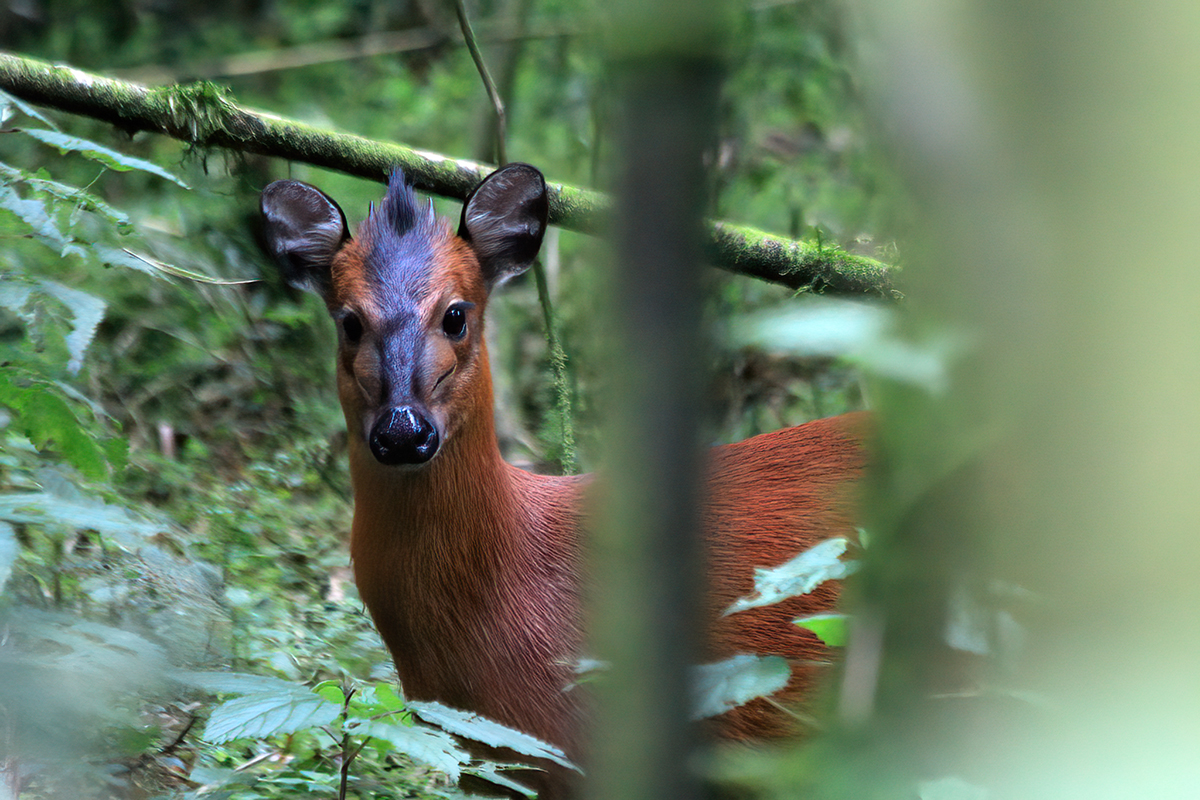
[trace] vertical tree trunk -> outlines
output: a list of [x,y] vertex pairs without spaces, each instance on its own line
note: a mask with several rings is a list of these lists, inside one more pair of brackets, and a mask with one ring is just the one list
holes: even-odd
[[704,196],[702,154],[713,138],[719,70],[714,3],[661,2],[621,6],[613,36],[622,53],[614,68],[622,94],[616,149],[624,160],[619,172],[614,263],[612,361],[608,371],[614,378],[606,467],[601,475],[606,497],[598,546],[594,629],[597,652],[613,665],[598,689],[599,726],[590,773],[591,797],[656,800],[696,797],[695,781],[688,771],[695,734],[688,724],[689,671],[698,656],[699,532],[699,452],[698,437],[701,353],[699,275],[703,258],[700,215]]
[[[1187,0],[1155,0],[1137,4],[886,2],[874,3],[878,80],[891,128],[928,218],[925,246],[909,274],[914,308],[970,337],[973,352],[956,369],[956,395],[936,401],[899,397],[889,432],[892,491],[939,459],[944,477],[929,481],[916,503],[879,510],[890,553],[904,556],[868,574],[869,593],[887,619],[884,670],[871,736],[874,763],[914,764],[918,779],[955,775],[986,787],[991,798],[1200,797],[1200,461],[1200,170],[1196,133],[1200,128],[1200,6]],[[982,701],[935,732],[917,703],[896,699],[931,658],[950,599],[922,593],[953,575],[1023,597],[1007,607],[1023,627],[1023,647],[994,638],[1004,656],[986,680]],[[960,557],[962,541],[976,542],[991,561]]]

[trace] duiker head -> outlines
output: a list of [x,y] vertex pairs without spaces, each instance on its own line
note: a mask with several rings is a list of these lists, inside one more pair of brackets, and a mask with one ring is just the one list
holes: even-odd
[[420,203],[400,172],[394,170],[385,196],[351,238],[343,211],[332,199],[310,184],[287,180],[273,182],[261,192],[267,246],[289,284],[320,294],[339,330],[338,387],[351,436],[361,436],[376,460],[385,465],[419,466],[431,460],[474,414],[492,414],[482,320],[488,294],[504,280],[529,268],[538,252],[547,223],[548,207],[544,179],[536,167],[513,163],[487,176],[465,201],[457,233],[426,204]]

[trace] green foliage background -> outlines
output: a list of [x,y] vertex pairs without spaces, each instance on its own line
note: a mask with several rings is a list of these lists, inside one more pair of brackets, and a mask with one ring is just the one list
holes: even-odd
[[[198,735],[212,697],[171,677],[177,670],[226,669],[368,692],[390,680],[390,664],[353,591],[345,544],[350,508],[341,415],[333,393],[333,334],[319,301],[283,286],[256,247],[257,190],[286,175],[319,184],[357,221],[381,187],[298,164],[220,152],[193,152],[166,138],[125,134],[86,120],[6,103],[5,133],[0,134],[0,557],[7,646],[0,647],[0,751],[14,754],[26,796],[136,797],[216,792],[239,798],[329,794],[344,754],[340,742],[313,726],[288,735],[205,744]],[[49,0],[1,12],[0,46],[16,52],[150,82],[207,78],[229,86],[240,102],[339,129],[457,156],[489,157],[489,110],[448,4],[360,2],[207,3]],[[745,4],[737,10],[718,142],[712,153],[711,213],[793,236],[814,236],[874,255],[905,222],[896,213],[891,182],[868,138],[842,8],[832,0]],[[614,157],[607,133],[612,111],[594,12],[554,0],[500,0],[471,7],[481,36],[523,28],[515,44],[484,48],[494,70],[511,74],[508,157],[535,163],[552,179],[604,188]],[[722,321],[789,300],[785,289],[713,272],[706,276],[714,325],[712,440],[728,441],[864,405],[858,379],[848,367],[724,341]],[[548,355],[532,280],[506,287],[489,314],[502,446],[510,460],[553,470],[563,454]],[[598,376],[589,357],[605,327],[591,300],[601,284],[606,255],[601,241],[565,232],[551,236],[544,254],[569,367],[583,466],[592,467]],[[380,747],[359,756],[350,790],[362,797],[452,791],[427,768]],[[437,42],[406,52],[351,58],[346,48],[377,32],[412,29]],[[328,63],[277,69],[288,53],[318,44],[334,51]],[[115,152],[106,157],[33,130],[56,130]],[[229,58],[251,54],[245,75]],[[437,201],[444,214],[457,215],[456,203]]]

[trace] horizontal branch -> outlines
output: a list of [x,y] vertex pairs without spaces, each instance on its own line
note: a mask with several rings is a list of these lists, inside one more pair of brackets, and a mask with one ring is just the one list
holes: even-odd
[[[0,88],[25,101],[87,116],[113,125],[131,134],[148,130],[203,147],[217,147],[287,159],[383,182],[394,166],[399,166],[419,190],[461,200],[494,168],[481,163],[321,129],[295,121],[247,109],[230,101],[222,88],[208,82],[153,88],[0,52]],[[783,238],[728,223],[709,223],[709,252],[714,264],[724,269],[790,286],[832,293],[899,297],[889,266],[825,245]],[[603,194],[558,183],[550,183],[550,224],[589,234],[601,234],[611,201]]]

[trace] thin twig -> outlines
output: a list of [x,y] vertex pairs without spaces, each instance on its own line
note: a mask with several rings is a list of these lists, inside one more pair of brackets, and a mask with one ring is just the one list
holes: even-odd
[[341,716],[342,722],[341,756],[342,760],[340,770],[339,791],[338,800],[346,800],[350,765],[361,750],[361,745],[352,755],[350,752],[351,736],[347,731],[350,703],[352,698],[357,691],[357,687],[352,687],[347,691],[343,683],[344,702]]
[[[578,470],[575,448],[572,401],[567,366],[567,358],[556,331],[555,319],[544,266],[541,259],[536,259],[532,268],[540,302],[556,389],[556,401],[561,423],[561,447],[560,468],[564,473],[571,474]],[[505,105],[476,42],[465,6],[465,0],[457,0],[456,8],[463,35],[496,114],[496,150],[500,166],[507,164]]]
[[496,135],[498,163],[501,167],[508,163],[506,148],[506,117],[504,103],[496,87],[480,51],[465,8],[465,0],[457,0],[456,5],[457,14],[464,39],[485,87],[486,92],[493,106],[496,117]]
[[187,723],[174,739],[174,740],[160,749],[160,755],[171,755],[183,742],[188,734],[195,725],[197,718],[195,714],[190,714]]

